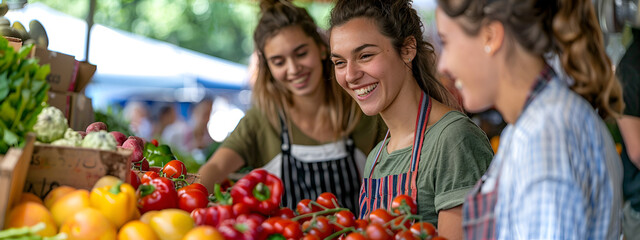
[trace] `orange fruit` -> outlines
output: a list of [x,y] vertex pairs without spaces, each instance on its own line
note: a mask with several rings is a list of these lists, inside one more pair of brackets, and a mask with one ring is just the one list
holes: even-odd
[[15,205],[27,202],[34,202],[40,204],[44,206],[44,204],[42,200],[39,197],[32,193],[28,192],[22,192],[20,200],[16,203],[13,204]]
[[51,212],[55,221],[57,225],[62,225],[68,217],[73,216],[77,212],[90,207],[89,194],[88,190],[80,189],[67,194],[60,198],[55,202],[51,208]]
[[53,218],[51,213],[41,204],[29,201],[18,204],[12,209],[10,211],[6,218],[4,229],[12,228],[29,227],[41,222],[45,223],[45,228],[37,233],[39,235],[45,237],[53,236],[57,234],[57,226]]
[[191,230],[184,236],[182,240],[199,240],[203,239],[216,240],[224,240],[224,238],[214,227],[204,225],[206,226],[199,226]]
[[67,186],[59,186],[48,193],[44,199],[44,204],[49,210],[52,207],[54,202],[65,195],[77,189]]
[[150,226],[138,220],[134,220],[127,223],[121,228],[118,234],[118,240],[157,240],[158,238],[154,231],[152,230]]
[[60,231],[66,233],[68,236],[67,240],[116,240],[116,228],[104,215],[97,210],[90,208],[84,208],[66,219],[63,225],[61,226]]

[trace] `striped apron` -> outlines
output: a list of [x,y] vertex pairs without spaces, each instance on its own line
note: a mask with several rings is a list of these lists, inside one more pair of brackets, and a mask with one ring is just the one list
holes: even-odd
[[381,208],[391,209],[391,203],[396,196],[404,194],[411,196],[417,203],[417,193],[418,193],[416,180],[418,173],[418,168],[424,137],[431,108],[431,101],[429,96],[424,91],[421,95],[419,111],[417,116],[411,158],[411,163],[408,172],[396,175],[391,175],[377,179],[371,178],[378,161],[380,154],[386,143],[390,131],[388,131],[376,156],[370,170],[369,178],[364,178],[361,186],[359,198],[360,213],[359,215],[360,219],[365,219],[374,210]]
[[298,159],[292,154],[292,146],[287,125],[281,115],[280,119],[281,127],[281,139],[282,143],[281,147],[282,159],[281,174],[284,187],[284,193],[282,199],[282,205],[291,209],[295,209],[298,202],[304,199],[316,200],[319,195],[324,192],[332,192],[336,197],[340,206],[350,209],[352,212],[357,213],[357,190],[360,184],[361,177],[354,157],[355,147],[351,137],[347,138],[344,142],[347,153],[344,158],[332,159],[315,159],[312,161],[306,161]]
[[[485,173],[470,192],[466,196],[462,211],[463,219],[462,225],[465,239],[480,239],[485,240],[497,238],[496,231],[495,210],[498,197],[498,189],[500,178],[500,174],[503,163],[508,159],[502,159],[495,170],[491,169]],[[546,86],[555,74],[551,68],[547,65],[543,70],[541,74],[534,83],[533,88],[526,100],[522,112],[522,114],[532,101]],[[505,148],[510,147],[511,139],[504,139],[506,143]],[[483,187],[484,183],[491,184],[483,192]],[[486,181],[491,178],[495,178],[495,182],[490,181]],[[507,150],[499,150],[499,152],[503,152]],[[489,174],[497,174],[493,177]]]

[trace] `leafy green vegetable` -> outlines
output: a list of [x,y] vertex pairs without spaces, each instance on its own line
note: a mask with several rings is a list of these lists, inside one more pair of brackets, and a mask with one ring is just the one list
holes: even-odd
[[27,45],[16,51],[8,45],[8,40],[0,36],[0,154],[5,154],[10,147],[19,147],[24,145],[26,133],[31,131],[36,121],[38,115],[46,105],[47,95],[49,89],[49,85],[46,81],[46,77],[50,72],[50,65],[40,66],[37,59],[32,58],[28,58],[29,54],[33,49],[33,45]]

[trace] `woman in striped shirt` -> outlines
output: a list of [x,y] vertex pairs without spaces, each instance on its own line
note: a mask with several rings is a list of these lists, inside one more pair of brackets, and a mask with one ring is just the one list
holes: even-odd
[[[463,209],[463,225],[467,239],[618,239],[620,235],[622,166],[610,134],[602,118],[619,116],[622,109],[621,89],[614,76],[611,63],[604,52],[603,39],[591,0],[538,1],[534,0],[439,0],[436,19],[443,47],[437,70],[452,77],[463,95],[465,109],[478,111],[494,106],[503,116],[508,125],[502,134],[499,149],[488,171],[468,196]],[[562,81],[545,60],[545,54],[557,54],[561,60],[564,72],[570,76],[570,82]]]

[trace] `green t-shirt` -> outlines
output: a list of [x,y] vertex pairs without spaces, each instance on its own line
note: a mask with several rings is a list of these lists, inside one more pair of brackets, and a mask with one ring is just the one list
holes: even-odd
[[[279,127],[276,129],[271,125],[264,114],[259,110],[255,108],[250,108],[231,134],[223,143],[220,147],[230,148],[240,155],[246,161],[246,165],[256,168],[264,166],[276,156],[281,153],[281,141]],[[354,130],[351,134],[355,147],[367,155],[377,143],[383,139],[387,129],[382,119],[378,116],[369,117],[363,114],[363,116]],[[289,131],[293,138],[292,144],[305,145],[320,145],[325,143],[317,141],[306,135],[293,123]]]
[[[463,114],[457,111],[450,111],[426,131],[422,147],[417,179],[418,194],[417,198],[418,204],[418,214],[422,216],[422,220],[429,222],[437,226],[437,214],[440,210],[452,208],[462,204],[465,196],[482,176],[490,164],[493,155],[491,147],[485,133]],[[386,176],[406,173],[409,169],[412,146],[388,153],[386,143],[373,173],[373,178],[378,179]],[[382,141],[370,152],[365,165],[365,177],[369,176],[372,164],[378,149],[382,146]]]

